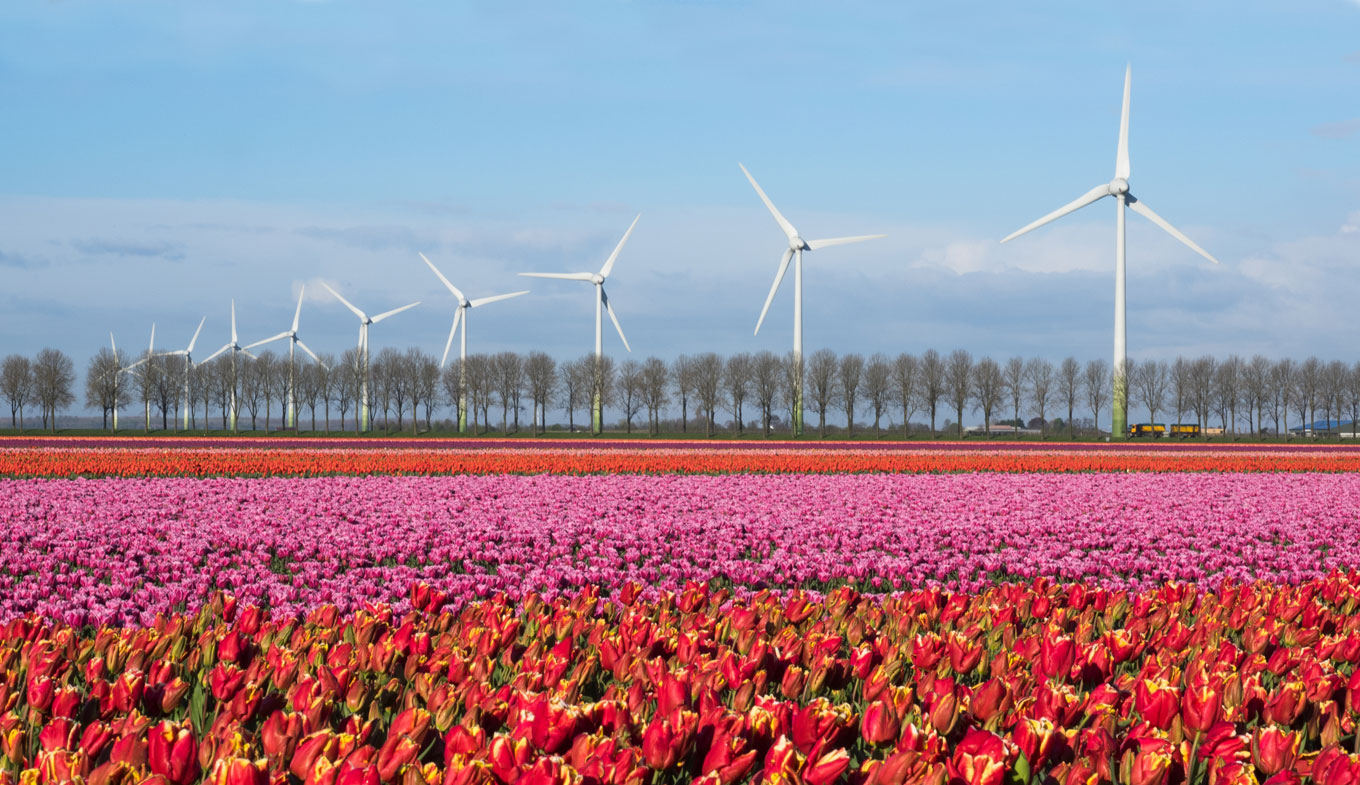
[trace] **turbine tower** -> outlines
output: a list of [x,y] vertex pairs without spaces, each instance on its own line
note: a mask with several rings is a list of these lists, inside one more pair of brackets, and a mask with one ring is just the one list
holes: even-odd
[[119,375],[134,373],[133,369],[139,362],[124,366],[121,362],[121,356],[116,346],[113,333],[110,331],[110,342],[115,362],[113,398],[114,402],[113,415],[113,429],[116,434],[118,427],[119,407]]
[[458,301],[457,308],[441,362],[441,369],[445,366],[454,337],[461,322],[462,328],[460,358],[460,399],[458,403],[459,420],[458,427],[460,433],[466,433],[466,369],[467,347],[467,313],[470,309],[491,303],[516,297],[527,294],[527,290],[470,300],[442,274],[424,254],[417,252],[423,260]]
[[239,344],[235,317],[234,298],[231,302],[231,340],[204,360],[204,365],[226,351],[231,350],[232,366],[232,382],[230,394],[230,427],[233,433],[238,433],[238,409],[237,386],[239,381],[238,364],[238,355],[243,353],[252,359],[257,359],[253,354]]
[[357,349],[362,365],[360,416],[361,418],[360,430],[366,431],[370,428],[369,373],[368,333],[370,324],[375,324],[391,316],[419,305],[419,301],[371,317],[348,301],[332,288],[323,282],[324,287],[360,319],[359,337]]
[[592,433],[598,436],[603,432],[603,400],[600,388],[600,378],[602,358],[602,311],[607,311],[626,349],[631,352],[630,348],[604,288],[604,284],[612,270],[617,258],[640,218],[640,213],[634,220],[614,250],[598,273],[583,272],[577,273],[519,273],[520,276],[542,278],[591,282],[595,287],[595,373],[592,394]]
[[777,209],[747,169],[739,163],[741,169],[786,236],[788,246],[784,252],[773,283],[763,307],[755,329],[757,335],[774,297],[792,260],[794,261],[794,309],[793,354],[795,366],[795,375],[793,417],[793,429],[795,436],[800,436],[803,429],[802,334],[803,268],[803,252],[833,246],[860,242],[885,237],[884,234],[845,237],[806,241],[800,235],[798,231]]
[[189,427],[191,406],[190,401],[190,375],[194,366],[192,359],[192,352],[206,319],[206,315],[201,321],[186,349],[170,351],[164,354],[168,356],[181,356],[185,357],[184,373],[183,398],[184,409],[182,417],[182,424],[183,430],[187,431]]
[[1108,196],[1116,199],[1116,246],[1113,363],[1112,367],[1111,432],[1113,438],[1120,439],[1126,436],[1127,381],[1126,376],[1126,290],[1125,206],[1139,213],[1197,253],[1216,264],[1218,260],[1157,214],[1130,192],[1128,180],[1131,172],[1128,144],[1131,84],[1131,65],[1126,70],[1114,179],[1097,186],[1080,197],[1003,238],[1003,243],[1053,221]]
[[289,339],[289,395],[286,405],[287,410],[285,427],[296,429],[296,421],[297,411],[295,390],[294,363],[294,347],[303,349],[319,365],[324,365],[310,348],[297,337],[301,308],[306,287],[300,287],[299,296],[291,329],[249,345],[245,348],[249,349],[283,339]]

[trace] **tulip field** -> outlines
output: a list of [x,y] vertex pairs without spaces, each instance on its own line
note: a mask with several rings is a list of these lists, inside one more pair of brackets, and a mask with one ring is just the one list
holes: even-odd
[[0,438],[0,783],[107,785],[689,785],[906,785],[1360,785],[1360,451],[1348,446],[1005,444],[782,444],[619,441],[82,439]]

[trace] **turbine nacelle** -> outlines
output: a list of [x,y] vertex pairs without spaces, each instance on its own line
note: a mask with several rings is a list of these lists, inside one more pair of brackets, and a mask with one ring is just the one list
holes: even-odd
[[1122,177],[1117,177],[1108,184],[1108,193],[1114,196],[1129,193],[1129,184],[1127,179]]
[[794,251],[806,250],[810,250],[809,246],[800,235],[794,235],[789,238],[789,248]]
[[600,286],[606,281],[605,277],[597,273],[592,276],[591,280],[595,285]]

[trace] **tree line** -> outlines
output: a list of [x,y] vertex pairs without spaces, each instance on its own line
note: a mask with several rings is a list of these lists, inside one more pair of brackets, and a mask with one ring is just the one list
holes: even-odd
[[[967,350],[886,356],[818,350],[800,362],[772,352],[682,355],[670,361],[584,357],[561,363],[543,352],[476,354],[441,369],[434,357],[414,347],[404,351],[388,347],[372,358],[370,375],[374,430],[420,432],[446,426],[435,415],[465,405],[471,432],[520,432],[523,413],[533,434],[548,429],[548,411],[561,411],[570,430],[588,421],[592,397],[598,393],[625,431],[758,431],[768,437],[792,423],[798,374],[802,374],[805,412],[816,416],[819,435],[826,436],[830,418],[844,422],[844,430],[938,432],[941,416],[950,431],[962,436],[965,414],[981,415],[984,432],[1000,421],[1016,424],[1035,419],[1045,432],[1056,422],[1070,436],[1075,422],[1088,416],[1094,431],[1111,405],[1111,366],[1105,361],[974,358]],[[85,407],[101,411],[105,429],[113,428],[117,414],[135,406],[143,430],[227,428],[233,404],[254,430],[282,425],[287,401],[296,399],[298,431],[358,430],[363,357],[354,349],[288,368],[288,358],[266,350],[255,359],[233,363],[229,354],[198,365],[176,355],[142,355],[140,364],[105,347],[90,360],[85,375]],[[1285,433],[1294,424],[1360,418],[1360,365],[1319,359],[1207,357],[1129,362],[1125,386],[1126,404],[1145,412],[1152,423],[1165,416],[1232,433]],[[11,427],[24,430],[26,412],[38,411],[44,428],[55,431],[57,415],[76,404],[74,362],[57,349],[43,349],[33,358],[10,354],[0,365],[0,393],[11,408]]]

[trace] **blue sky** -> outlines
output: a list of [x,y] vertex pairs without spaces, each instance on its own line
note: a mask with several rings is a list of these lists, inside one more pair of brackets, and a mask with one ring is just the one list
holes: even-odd
[[1135,359],[1206,352],[1355,358],[1353,293],[1360,281],[1360,5],[1352,0],[1108,3],[370,3],[334,2],[51,2],[0,6],[0,305],[7,313],[0,354],[56,345],[83,362],[115,332],[124,346],[141,345],[153,320],[163,340],[182,345],[205,313],[208,351],[226,341],[228,300],[235,296],[245,340],[286,329],[299,285],[309,286],[301,334],[315,349],[339,352],[354,342],[353,317],[314,284],[325,280],[374,312],[420,298],[425,305],[374,328],[373,343],[442,350],[453,305],[415,254],[422,249],[472,296],[530,287],[534,294],[473,313],[471,350],[542,349],[570,358],[591,349],[593,308],[587,286],[515,278],[514,272],[596,270],[636,213],[643,215],[609,285],[635,356],[789,348],[792,288],[786,282],[759,337],[751,334],[784,241],[736,166],[742,160],[806,237],[888,232],[888,239],[808,254],[805,338],[808,348],[890,352],[965,347],[975,354],[1108,357],[1111,343],[1113,203],[1108,200],[1002,247],[997,239],[1112,177],[1124,65],[1133,63],[1132,190],[1224,262],[1214,268],[1134,214],[1129,217],[1129,352]]

